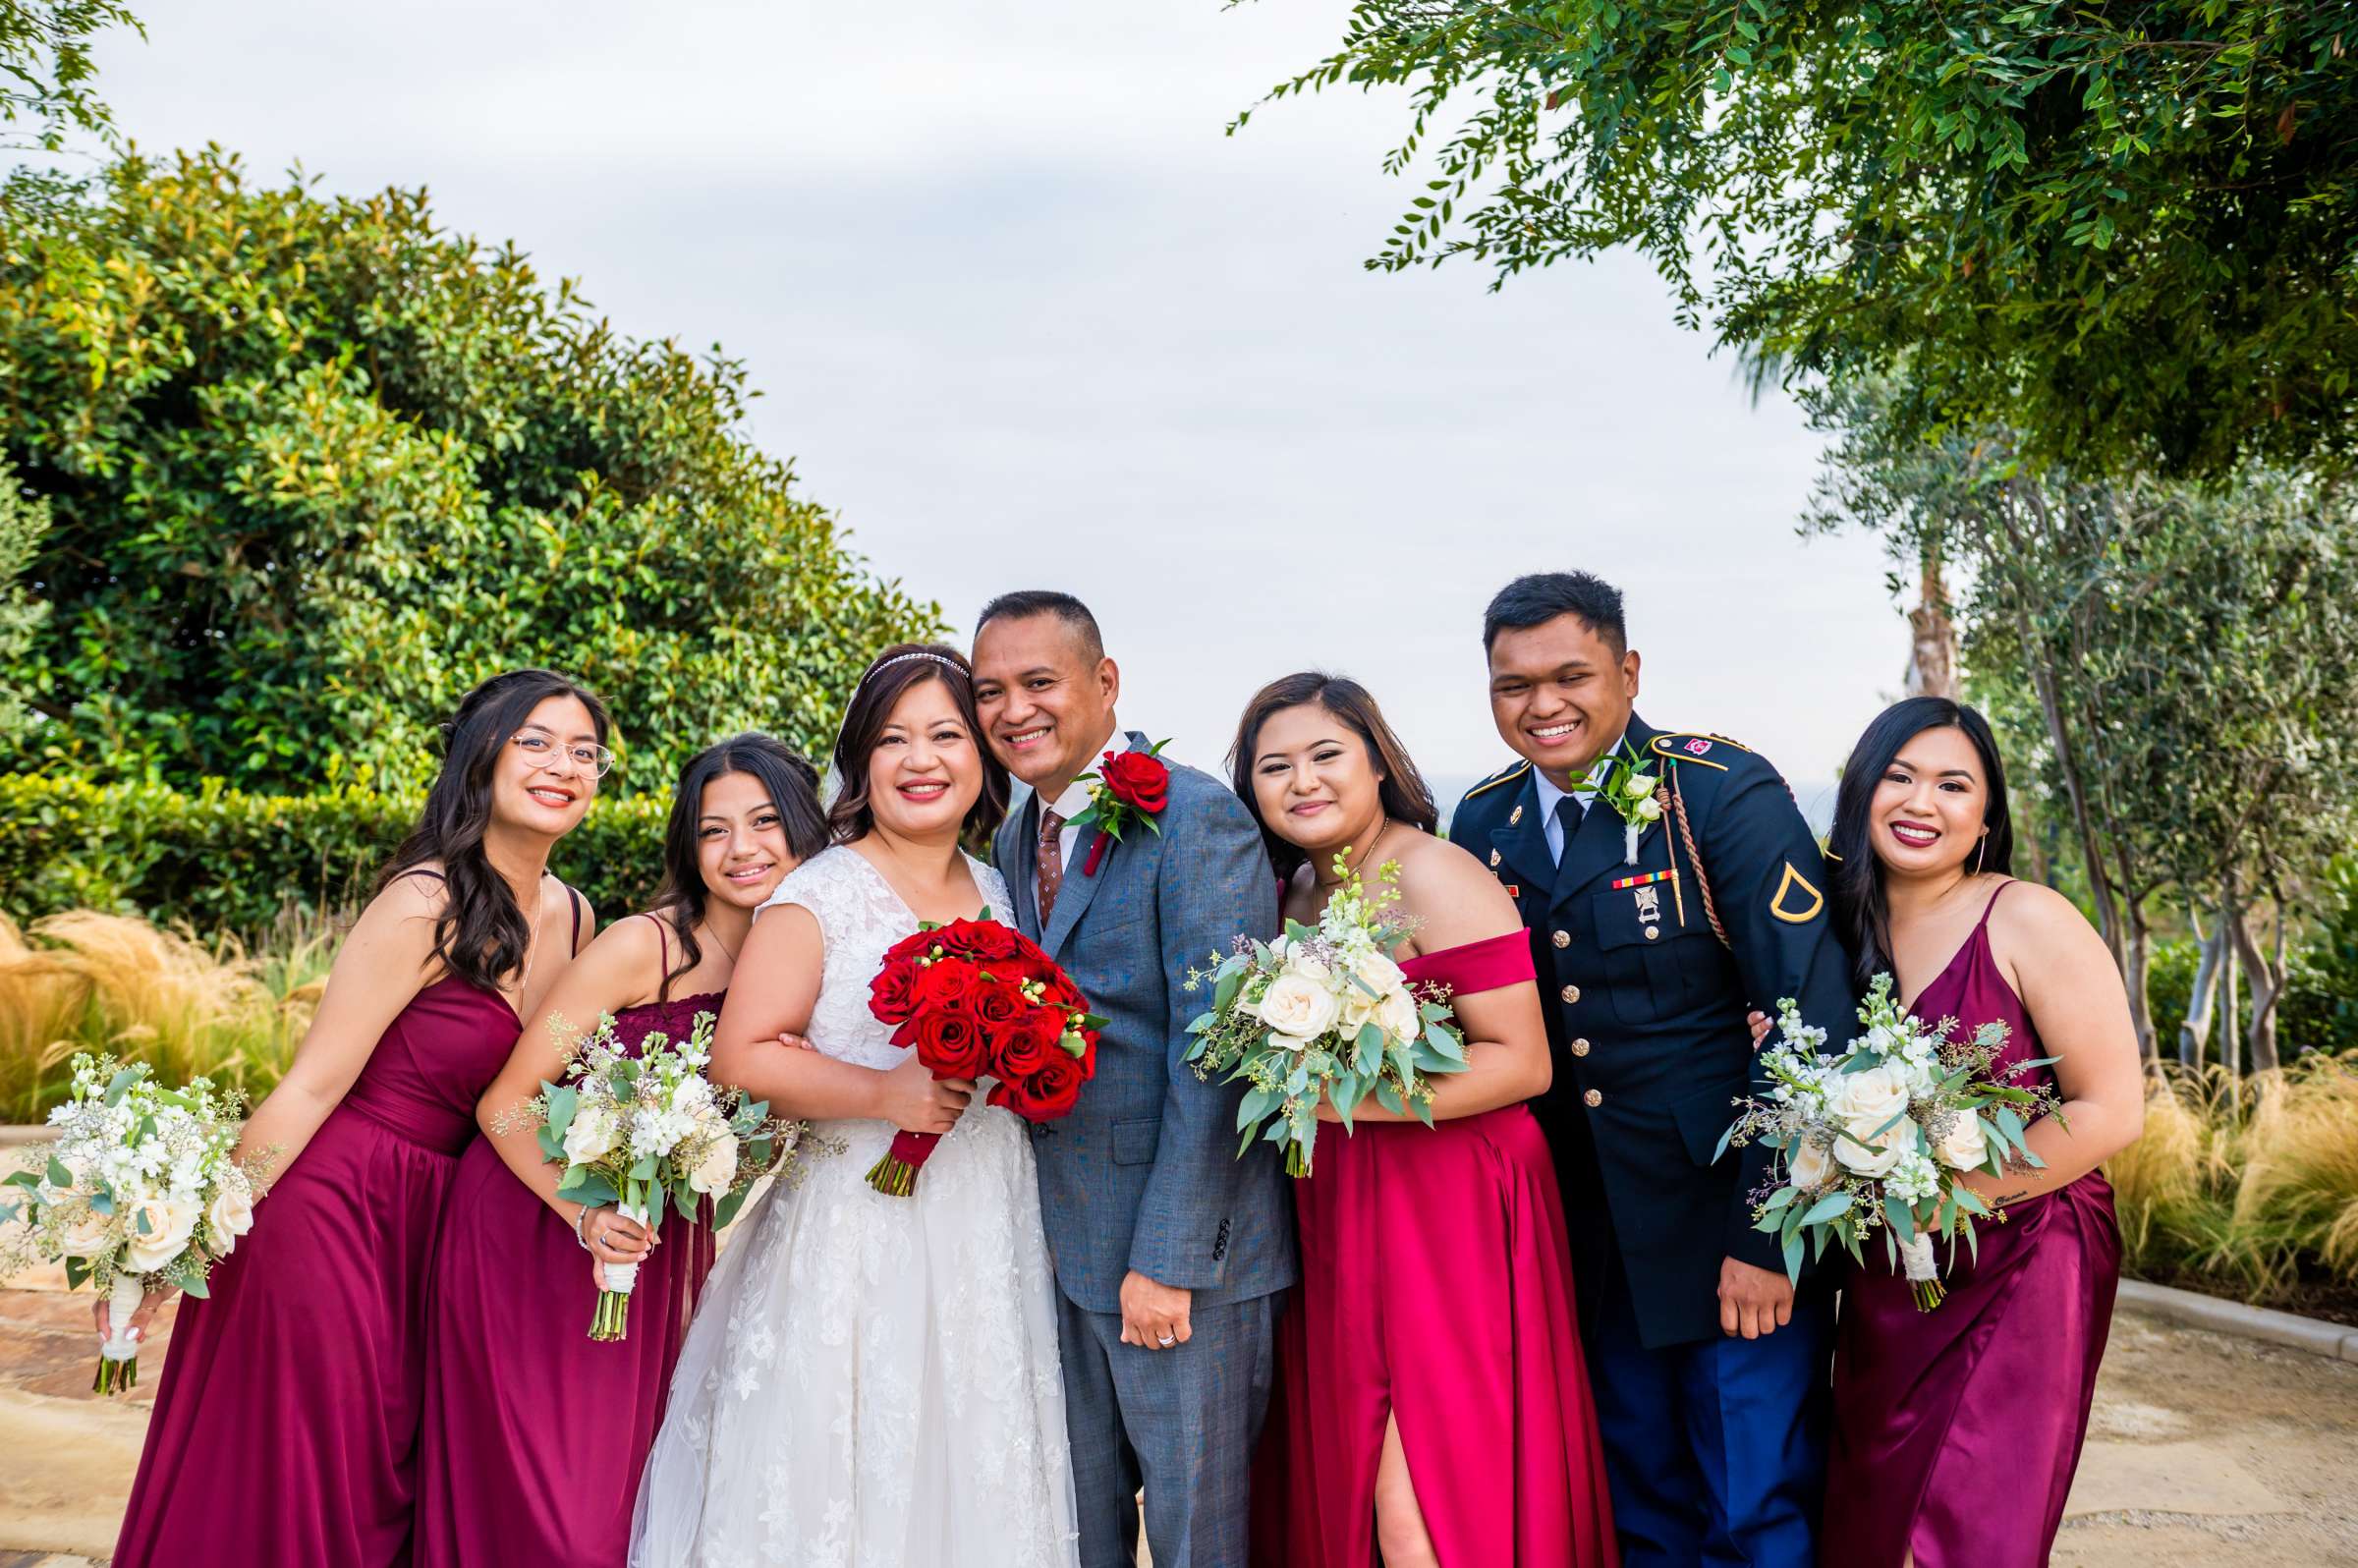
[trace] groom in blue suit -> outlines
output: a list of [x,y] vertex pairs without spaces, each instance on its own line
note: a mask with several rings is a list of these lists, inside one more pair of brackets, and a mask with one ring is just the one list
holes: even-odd
[[1059,1330],[1084,1568],[1128,1568],[1135,1560],[1139,1488],[1156,1568],[1245,1568],[1249,1465],[1270,1390],[1278,1294],[1296,1279],[1290,1194],[1268,1144],[1237,1156],[1238,1090],[1199,1080],[1186,1062],[1188,1023],[1207,1003],[1182,989],[1183,975],[1246,935],[1271,937],[1277,929],[1276,882],[1255,821],[1229,788],[1200,771],[1174,764],[1154,828],[1134,816],[1093,861],[1094,831],[1068,826],[1091,806],[1090,774],[1104,754],[1149,747],[1115,723],[1120,675],[1087,607],[1062,592],[1004,594],[983,609],[974,644],[975,695],[991,751],[1034,795],[1000,829],[993,848],[1021,927],[1066,969],[1106,1022],[1094,1076],[1071,1116],[1033,1128],[1044,1226],[1059,1288]]

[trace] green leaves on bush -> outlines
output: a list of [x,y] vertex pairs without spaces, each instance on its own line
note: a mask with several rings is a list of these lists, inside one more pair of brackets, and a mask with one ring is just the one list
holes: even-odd
[[661,788],[694,749],[735,729],[763,728],[814,752],[830,741],[842,698],[874,648],[936,629],[939,612],[873,579],[822,511],[742,430],[752,391],[739,362],[618,337],[566,283],[546,289],[517,250],[490,251],[437,228],[421,192],[325,199],[304,182],[257,190],[235,159],[210,149],[166,165],[126,158],[75,199],[0,203],[0,448],[53,514],[30,573],[52,611],[11,672],[48,723],[0,751],[0,767],[66,766],[99,778],[306,794],[326,783],[415,791],[432,774],[434,728],[471,685],[504,668],[540,663],[583,677],[611,702],[622,730],[626,773],[609,788]]
[[[78,779],[0,774],[0,911],[21,922],[75,908],[140,914],[161,924],[184,921],[198,930],[260,931],[288,909],[338,910],[364,902],[377,870],[418,812],[420,796],[382,794],[348,786],[297,797],[250,794],[214,785],[191,794],[152,784],[103,786]],[[599,800],[583,824],[556,846],[550,868],[591,902],[602,922],[646,906],[660,877],[666,795]]]

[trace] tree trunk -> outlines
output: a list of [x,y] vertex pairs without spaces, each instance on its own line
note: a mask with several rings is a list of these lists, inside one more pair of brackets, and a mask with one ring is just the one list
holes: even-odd
[[2141,1060],[2149,1070],[2158,1065],[2158,1033],[2152,1014],[2150,997],[2151,930],[2144,913],[2144,898],[2125,901],[2128,929],[2123,976]]
[[2198,965],[2178,1041],[2178,1058],[2182,1067],[2199,1070],[2207,1057],[2217,996],[2229,939],[2223,921],[2216,922],[2208,933],[2203,931],[2199,909],[2189,909],[2189,917],[2200,941]]
[[1920,547],[1919,605],[1908,613],[1912,636],[1911,657],[1904,688],[1907,695],[1956,699],[1957,636],[1943,580],[1942,543],[1937,532],[1927,536]]
[[[2220,1063],[2230,1081],[2241,1077],[2242,1039],[2239,1021],[2240,1011],[2238,996],[2238,950],[2230,935],[2226,953],[2223,978],[2223,1013],[2219,1038]],[[2231,885],[2222,903],[2221,924],[2230,924],[2240,917]]]
[[2272,964],[2251,935],[2247,911],[2238,909],[2231,934],[2238,956],[2251,977],[2252,1009],[2247,1037],[2250,1068],[2255,1073],[2272,1071],[2278,1066],[2276,1015],[2284,984],[2283,966],[2282,916],[2280,908],[2276,911],[2277,934],[2275,961]]

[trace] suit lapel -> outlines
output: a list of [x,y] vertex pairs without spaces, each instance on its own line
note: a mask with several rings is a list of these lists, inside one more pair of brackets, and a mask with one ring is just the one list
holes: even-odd
[[1547,846],[1533,774],[1528,771],[1519,785],[1506,824],[1491,830],[1491,852],[1496,858],[1492,869],[1512,870],[1513,875],[1500,878],[1530,890],[1549,887],[1556,872]]
[[1006,865],[1000,869],[1007,883],[1018,928],[1037,939],[1039,929],[1037,906],[1037,827],[1039,805],[1036,793],[1015,815],[1007,844]]
[[[1591,800],[1576,834],[1567,849],[1552,887],[1551,906],[1561,906],[1604,872],[1626,861],[1625,823],[1617,812],[1599,795]],[[1625,745],[1644,758],[1655,733],[1633,713],[1625,733]],[[1648,836],[1665,830],[1659,821],[1646,825]]]

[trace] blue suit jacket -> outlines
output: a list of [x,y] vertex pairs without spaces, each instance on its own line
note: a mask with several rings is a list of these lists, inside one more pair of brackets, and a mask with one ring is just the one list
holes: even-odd
[[1759,1144],[1712,1158],[1739,1095],[1768,1092],[1743,1017],[1749,1005],[1771,1014],[1786,996],[1838,1043],[1857,1032],[1845,956],[1826,917],[1825,860],[1782,778],[1767,760],[1724,738],[1657,732],[1633,715],[1627,741],[1654,759],[1656,775],[1674,770],[1727,943],[1713,935],[1691,853],[1668,813],[1643,833],[1637,866],[1625,865],[1624,821],[1600,799],[1584,815],[1558,866],[1551,858],[1528,762],[1476,785],[1453,815],[1450,837],[1485,861],[1516,899],[1531,935],[1556,1066],[1552,1087],[1535,1108],[1556,1153],[1586,1309],[1615,1272],[1625,1277],[1646,1344],[1657,1347],[1719,1336],[1716,1283],[1724,1256],[1782,1270],[1778,1242],[1752,1229],[1751,1196],[1767,1178],[1773,1151]]
[[1287,1287],[1296,1278],[1290,1192],[1269,1145],[1258,1144],[1239,1159],[1236,1119],[1242,1089],[1199,1080],[1185,1057],[1193,1041],[1185,1026],[1208,1004],[1208,992],[1184,990],[1185,973],[1228,951],[1237,935],[1273,936],[1277,928],[1276,881],[1252,816],[1225,784],[1174,762],[1159,833],[1139,824],[1109,845],[1095,876],[1083,875],[1089,835],[1082,835],[1044,930],[1037,907],[1038,796],[1012,814],[996,836],[994,858],[1009,885],[1018,924],[1067,970],[1107,1024],[1100,1036],[1095,1073],[1069,1117],[1033,1128],[1044,1225],[1061,1290],[1085,1311],[1118,1313],[1120,1282],[1130,1269],[1194,1293],[1197,1306],[1251,1299]]

